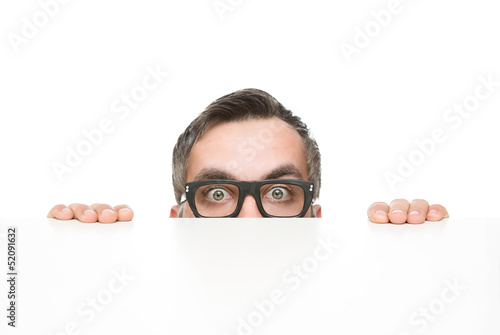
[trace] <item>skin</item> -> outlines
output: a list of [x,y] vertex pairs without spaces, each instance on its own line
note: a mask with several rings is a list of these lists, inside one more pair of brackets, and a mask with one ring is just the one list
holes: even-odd
[[[282,178],[307,180],[307,168],[302,140],[299,134],[282,120],[274,119],[249,120],[211,125],[200,140],[193,146],[188,161],[187,182],[204,179],[208,176],[220,179],[257,180]],[[401,224],[405,223],[418,224],[426,221],[438,221],[449,216],[446,210],[442,205],[429,205],[426,200],[416,199],[410,203],[404,199],[395,199],[389,205],[383,202],[373,203],[369,208],[367,214],[370,220],[375,223],[386,223]],[[75,203],[67,207],[61,204],[53,207],[47,217],[63,220],[77,219],[82,222],[90,223],[94,222],[109,223],[132,220],[134,213],[128,205],[111,206],[106,204],[97,204],[89,205]],[[262,217],[252,196],[247,194],[238,217]],[[186,201],[181,206],[176,205],[171,208],[170,217],[177,218],[181,212],[183,217],[195,217]],[[314,204],[315,217],[321,218],[321,205]],[[306,217],[311,217],[312,207],[306,212]]]
[[410,202],[405,199],[394,199],[389,205],[384,202],[374,202],[369,208],[367,214],[370,220],[375,223],[386,223],[401,224],[405,223],[416,224],[420,224],[426,221],[438,221],[449,217],[446,208],[438,204],[429,205],[427,201],[422,199],[416,199]]

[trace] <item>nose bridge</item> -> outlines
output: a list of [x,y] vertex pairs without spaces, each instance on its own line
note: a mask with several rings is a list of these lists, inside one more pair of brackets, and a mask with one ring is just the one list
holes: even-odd
[[246,217],[251,218],[262,217],[262,215],[259,210],[257,204],[256,200],[254,197],[254,195],[247,191],[245,195],[241,209],[237,217],[243,218]]

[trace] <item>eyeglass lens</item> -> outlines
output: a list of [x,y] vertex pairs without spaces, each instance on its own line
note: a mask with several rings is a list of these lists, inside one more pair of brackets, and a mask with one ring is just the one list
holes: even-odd
[[[260,187],[259,194],[263,209],[268,214],[273,216],[290,217],[299,215],[302,211],[305,199],[304,190],[299,186],[285,183],[264,184]],[[195,202],[198,213],[203,216],[208,217],[220,217],[230,215],[236,211],[239,195],[239,190],[236,185],[220,183],[222,184],[213,184],[201,186],[196,190],[195,197]]]

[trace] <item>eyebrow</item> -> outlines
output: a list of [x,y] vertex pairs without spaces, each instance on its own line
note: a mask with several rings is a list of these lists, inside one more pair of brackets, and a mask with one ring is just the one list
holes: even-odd
[[284,176],[289,175],[290,175],[299,179],[303,179],[303,175],[295,165],[291,164],[285,164],[273,170],[269,173],[261,178],[261,180],[278,179]]
[[[279,179],[284,176],[290,175],[298,179],[303,179],[303,175],[295,165],[291,164],[286,164],[274,169],[265,175],[261,177],[261,180]],[[230,173],[225,171],[212,168],[204,168],[194,177],[194,181],[209,180],[239,180],[235,176]]]
[[209,180],[237,180],[237,178],[231,174],[222,170],[215,169],[213,168],[204,168],[206,169],[202,169],[194,178],[194,181]]

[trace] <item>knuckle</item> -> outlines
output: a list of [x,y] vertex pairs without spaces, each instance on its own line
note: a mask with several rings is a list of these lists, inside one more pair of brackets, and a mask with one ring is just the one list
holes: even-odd
[[87,205],[80,203],[74,203],[70,205],[69,204],[70,209],[71,209],[75,211],[81,210],[83,208],[88,207]]
[[408,200],[401,198],[397,198],[399,199],[395,199],[390,203],[393,204],[409,204]]

